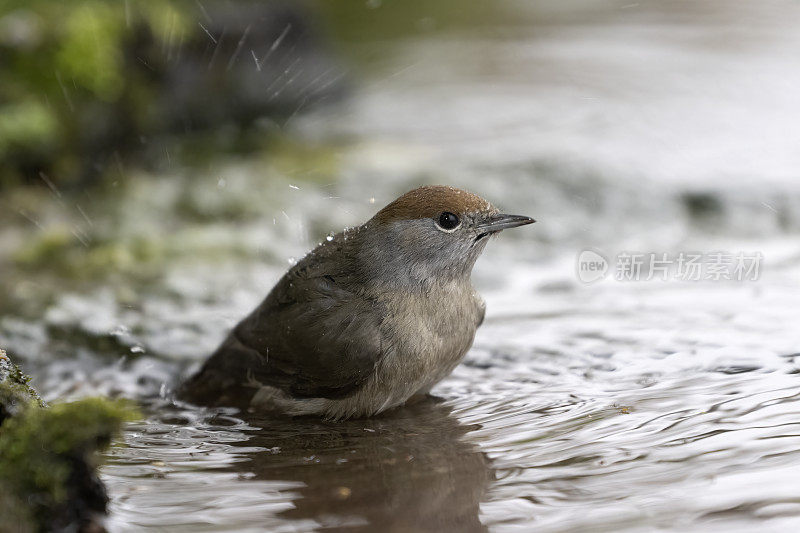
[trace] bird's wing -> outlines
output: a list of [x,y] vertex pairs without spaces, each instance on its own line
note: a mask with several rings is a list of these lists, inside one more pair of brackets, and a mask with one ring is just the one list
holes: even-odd
[[[231,347],[230,356],[240,358],[246,369],[248,380],[277,387],[297,397],[344,397],[357,388],[372,372],[383,353],[382,336],[379,326],[384,314],[379,305],[343,288],[325,268],[301,268],[291,269],[275,287],[263,303],[234,329],[226,343]],[[228,367],[234,361],[226,361]]]

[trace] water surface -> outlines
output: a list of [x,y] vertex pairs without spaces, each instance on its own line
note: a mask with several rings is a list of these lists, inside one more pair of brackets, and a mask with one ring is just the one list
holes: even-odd
[[[1,233],[0,244],[18,259],[3,281],[8,294],[0,300],[0,342],[34,373],[36,383],[52,400],[98,393],[138,398],[147,412],[109,452],[102,473],[111,497],[110,531],[271,531],[380,529],[390,531],[793,531],[800,527],[800,289],[798,95],[800,5],[795,2],[587,4],[573,10],[536,10],[510,1],[486,24],[433,31],[436,21],[422,20],[418,34],[384,43],[351,43],[355,58],[381,44],[379,57],[361,58],[364,79],[348,105],[293,119],[286,136],[314,151],[287,151],[280,159],[223,162],[204,171],[171,169],[169,181],[142,175],[121,184],[124,192],[105,201],[80,200],[88,221],[67,202],[54,202],[36,215],[43,231],[19,217]],[[473,189],[508,211],[533,215],[539,222],[493,241],[476,267],[473,281],[488,301],[487,319],[463,365],[434,390],[435,398],[367,420],[332,423],[308,419],[284,420],[176,404],[170,397],[175,378],[203,360],[230,327],[258,303],[288,265],[331,231],[362,222],[394,196],[422,182],[442,182]],[[584,284],[576,278],[576,256],[589,247],[611,258],[621,251],[660,252],[702,251],[759,252],[764,256],[758,281],[615,281]],[[29,242],[61,228],[90,230],[112,244],[59,255],[43,268]]]

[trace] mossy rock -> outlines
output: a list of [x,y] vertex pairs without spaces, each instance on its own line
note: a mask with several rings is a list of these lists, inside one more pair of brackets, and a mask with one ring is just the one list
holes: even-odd
[[81,531],[100,530],[95,517],[105,513],[107,500],[105,489],[97,475],[97,451],[106,448],[125,422],[136,417],[135,410],[124,402],[93,398],[46,407],[38,395],[28,384],[28,378],[0,351],[0,405],[4,414],[0,424],[0,531]]
[[30,378],[21,372],[20,368],[11,362],[4,351],[0,348],[0,425],[2,425],[5,419],[17,415],[30,404],[34,404],[40,407],[45,407],[45,404],[38,394],[29,384]]

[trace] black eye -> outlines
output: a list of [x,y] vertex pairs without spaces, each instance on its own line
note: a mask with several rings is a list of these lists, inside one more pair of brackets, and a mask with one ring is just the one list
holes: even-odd
[[458,216],[450,212],[444,212],[439,215],[438,221],[438,225],[442,228],[446,230],[450,230],[456,228],[459,224],[459,220]]

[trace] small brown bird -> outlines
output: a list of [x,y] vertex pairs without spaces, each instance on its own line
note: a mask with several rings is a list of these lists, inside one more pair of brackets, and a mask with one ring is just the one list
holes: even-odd
[[343,231],[313,250],[282,277],[263,302],[236,326],[200,370],[181,387],[180,397],[196,403],[234,406],[256,410],[275,410],[292,415],[318,415],[331,419],[373,415],[405,403],[412,396],[426,394],[460,362],[472,344],[476,330],[483,320],[486,305],[470,283],[471,270],[490,236],[506,229],[535,222],[527,216],[501,214],[488,201],[471,193],[447,186],[426,186],[412,190],[389,204],[363,225]]

